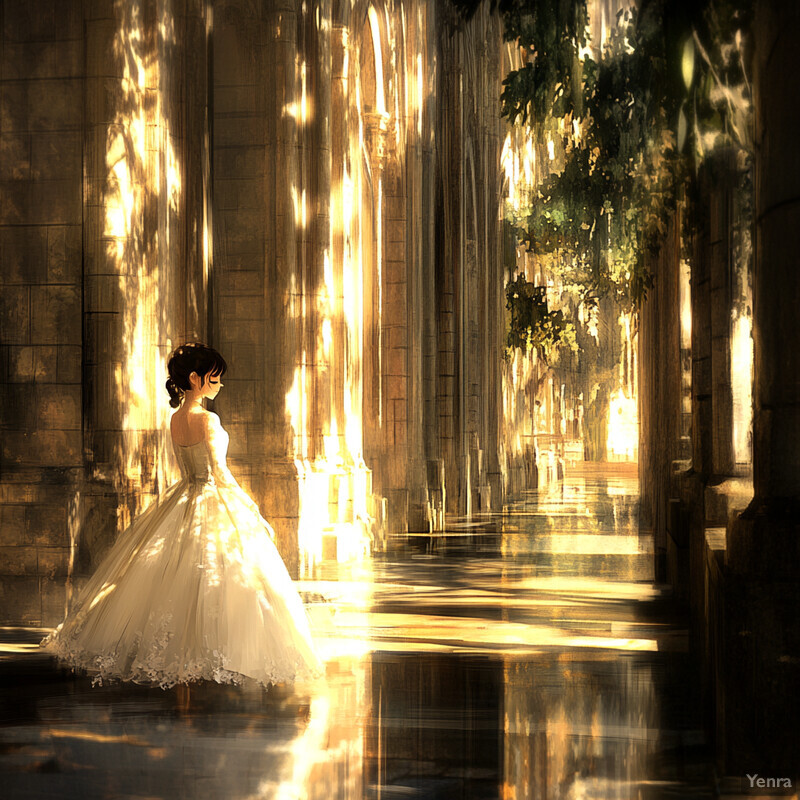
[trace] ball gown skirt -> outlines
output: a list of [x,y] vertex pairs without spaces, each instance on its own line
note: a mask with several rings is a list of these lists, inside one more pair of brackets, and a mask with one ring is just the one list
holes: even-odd
[[193,445],[175,447],[183,478],[167,490],[124,531],[79,596],[72,612],[41,645],[67,664],[95,675],[95,683],[114,678],[165,687],[201,680],[235,684],[249,677],[265,685],[313,677],[321,672],[305,609],[272,539],[272,531],[255,504],[240,487],[226,466],[228,435],[216,421],[210,439]]

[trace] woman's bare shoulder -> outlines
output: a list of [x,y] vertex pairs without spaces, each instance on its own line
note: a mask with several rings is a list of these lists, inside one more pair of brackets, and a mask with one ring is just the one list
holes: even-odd
[[219,416],[214,412],[202,408],[197,410],[198,416],[201,426],[206,430],[213,430],[221,427]]
[[170,421],[170,430],[173,440],[180,446],[189,446],[208,439],[221,425],[217,415],[197,406],[190,409],[180,409],[173,414]]

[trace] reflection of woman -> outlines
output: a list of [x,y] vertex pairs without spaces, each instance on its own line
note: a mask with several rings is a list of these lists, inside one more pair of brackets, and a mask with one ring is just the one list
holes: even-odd
[[205,679],[228,683],[250,677],[265,685],[314,674],[320,669],[302,602],[273,543],[272,530],[225,465],[228,437],[215,414],[204,410],[201,400],[217,396],[227,364],[215,350],[195,342],[176,349],[168,363],[170,404],[178,409],[171,419],[171,436],[183,476],[124,531],[80,595],[72,613],[42,644],[67,663],[95,674],[97,680],[112,678],[169,686]]

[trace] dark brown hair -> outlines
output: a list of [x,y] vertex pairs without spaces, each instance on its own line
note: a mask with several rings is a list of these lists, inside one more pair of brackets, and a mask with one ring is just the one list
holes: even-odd
[[206,375],[219,376],[223,375],[227,369],[227,365],[223,357],[214,349],[198,342],[191,342],[178,347],[171,355],[167,364],[169,377],[166,383],[166,388],[170,396],[170,407],[177,408],[180,404],[184,393],[192,388],[189,377],[193,371],[204,381]]

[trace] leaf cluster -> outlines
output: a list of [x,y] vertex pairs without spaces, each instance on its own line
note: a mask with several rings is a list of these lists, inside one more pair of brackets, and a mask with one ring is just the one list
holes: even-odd
[[[539,258],[547,257],[561,279],[577,290],[579,301],[591,305],[601,297],[612,296],[624,309],[636,311],[654,282],[648,268],[649,257],[659,249],[678,196],[709,148],[733,140],[746,147],[750,108],[744,55],[751,0],[644,0],[637,9],[621,14],[602,53],[588,50],[586,39],[586,0],[518,0],[497,6],[504,15],[506,35],[520,44],[524,65],[508,74],[501,97],[501,111],[511,124],[526,125],[541,150],[545,139],[559,138],[558,147],[563,154],[557,169],[532,189],[529,207],[511,213],[518,240]],[[550,316],[541,315],[541,325],[549,324]],[[551,330],[544,328],[540,337],[548,339]],[[527,338],[537,340],[535,331]]]
[[506,286],[506,307],[510,314],[506,340],[506,353],[509,357],[516,348],[526,352],[535,349],[543,356],[550,348],[574,340],[574,326],[566,320],[562,309],[549,310],[546,287],[536,286],[527,280],[524,273],[520,273]]
[[587,45],[588,14],[585,0],[538,0],[538,2],[519,2],[508,3],[504,12],[504,31],[507,41],[516,41],[524,64],[518,69],[510,71],[503,82],[504,89],[501,95],[501,113],[511,121],[526,124],[530,119],[543,120],[549,115],[556,117],[582,114],[585,86],[591,83],[592,62],[581,59],[580,54]]

